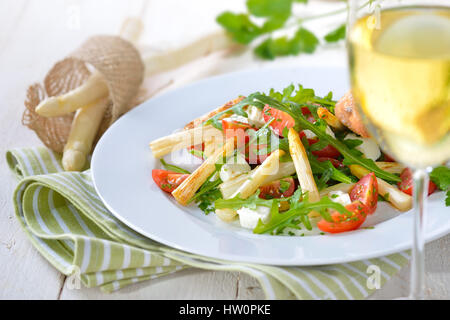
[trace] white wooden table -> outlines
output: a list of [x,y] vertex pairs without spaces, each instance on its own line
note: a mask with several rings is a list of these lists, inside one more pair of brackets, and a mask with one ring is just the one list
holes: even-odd
[[[21,118],[26,89],[29,84],[41,80],[53,63],[63,57],[81,43],[87,36],[95,34],[117,34],[124,17],[138,14],[142,5],[141,1],[98,0],[94,1],[82,0],[2,0],[0,4],[0,205],[0,299],[227,299],[264,299],[261,287],[255,280],[244,274],[233,272],[215,272],[190,269],[170,276],[131,286],[109,295],[101,293],[97,288],[89,289],[69,290],[66,285],[66,277],[53,268],[32,246],[25,236],[14,217],[12,195],[16,182],[6,166],[4,154],[8,148],[41,144],[34,133],[21,125]],[[144,19],[145,27],[142,43],[156,50],[178,46],[205,33],[218,29],[213,19],[218,13],[227,10],[239,11],[244,8],[244,0],[213,1],[209,0],[150,0]],[[249,51],[226,58],[218,55],[198,61],[193,65],[151,80],[155,90],[163,88],[167,90],[205,76],[251,67],[260,67],[269,63],[254,59]],[[450,299],[450,235],[427,245],[427,268],[428,296],[432,298]],[[278,60],[269,64],[340,65],[345,64],[345,52],[342,45],[332,45],[313,55]],[[406,268],[370,298],[377,299],[388,299],[406,295],[409,284],[409,268]],[[314,1],[308,10],[315,12],[335,7],[335,3]],[[311,26],[320,33],[327,32],[327,21]]]

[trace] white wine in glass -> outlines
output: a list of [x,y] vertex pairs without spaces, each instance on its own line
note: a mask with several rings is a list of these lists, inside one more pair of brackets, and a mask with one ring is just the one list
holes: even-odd
[[369,130],[378,141],[385,151],[398,161],[414,169],[414,203],[415,211],[412,271],[411,276],[411,299],[422,299],[424,287],[424,224],[426,200],[428,188],[428,172],[430,167],[442,164],[450,159],[450,7],[431,5],[431,1],[424,1],[425,5],[409,5],[409,1],[397,1],[395,6],[383,7],[381,1],[374,1],[371,12],[367,14],[367,6],[358,0],[352,0],[350,4],[348,44],[352,87],[353,94]]

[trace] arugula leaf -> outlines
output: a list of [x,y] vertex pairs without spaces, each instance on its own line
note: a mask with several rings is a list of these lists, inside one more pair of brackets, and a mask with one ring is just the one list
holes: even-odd
[[281,193],[284,193],[285,192],[291,187],[291,183],[288,181],[281,179],[280,182],[280,187],[279,189]]
[[308,157],[310,164],[313,173],[318,174],[322,174],[327,170],[331,172],[331,179],[341,182],[349,184],[357,181],[348,176],[344,173],[334,167],[332,163],[328,160],[323,162],[318,161],[317,159],[311,156]]
[[327,168],[322,174],[320,178],[318,179],[316,179],[316,184],[319,191],[327,187],[327,184],[329,180],[330,180],[333,173],[333,171],[331,168]]
[[224,12],[218,16],[216,20],[222,27],[226,29],[235,41],[242,44],[247,44],[262,34],[262,29],[251,21],[248,14],[237,14],[230,12]]
[[342,39],[345,39],[346,33],[346,26],[347,25],[343,24],[339,26],[339,27],[325,35],[324,38],[328,43],[336,42]]
[[298,201],[294,200],[299,196],[295,197],[293,196],[290,202],[291,207],[288,211],[281,213],[277,210],[274,210],[272,205],[271,215],[271,219],[266,225],[260,220],[253,231],[255,234],[272,233],[277,229],[285,226],[291,224],[292,220],[299,217],[303,225],[310,231],[312,227],[308,217],[309,212],[316,211],[320,213],[325,220],[332,221],[331,217],[327,210],[329,209],[333,209],[341,213],[349,213],[345,207],[338,203],[334,202],[327,197],[323,197],[320,201],[312,203],[308,202],[307,196],[304,196],[302,201]]
[[350,149],[353,149],[358,146],[362,144],[363,142],[362,140],[356,139],[345,139],[341,141]]
[[168,170],[171,171],[179,173],[190,174],[190,172],[184,169],[174,165],[168,164],[164,159],[160,159],[161,164]]
[[[311,103],[316,103],[321,105],[330,109],[334,109],[336,101],[332,100],[332,92],[330,92],[324,97],[320,97],[315,95],[314,89],[308,88],[304,88],[300,83],[296,92],[295,90],[295,86],[292,84],[283,89],[283,93],[277,92],[273,89],[270,89],[269,96],[274,98],[280,101],[285,103],[289,102],[293,102],[300,105],[308,107],[308,108],[313,114],[317,114],[318,106]],[[294,93],[294,95],[291,94]]]
[[215,208],[218,209],[225,209],[225,208],[237,210],[244,207],[251,209],[256,209],[257,206],[263,206],[271,208],[275,199],[269,199],[271,200],[259,198],[260,191],[258,189],[257,192],[248,198],[244,199],[240,198],[238,194],[235,198],[227,199],[219,199],[215,201]]
[[194,149],[190,149],[192,150],[189,150],[189,153],[202,159],[205,159],[205,156],[203,151]]
[[225,114],[235,114],[243,116],[248,118],[248,114],[242,109],[246,106],[251,105],[261,109],[265,106],[253,98],[256,93],[254,93],[245,98],[230,108],[220,112],[216,114],[212,117],[205,121],[202,125],[206,125],[209,124],[213,125],[216,129],[222,130],[222,126],[221,117]]
[[319,129],[313,124],[308,121],[301,113],[300,106],[292,103],[283,103],[271,97],[259,94],[257,94],[253,97],[263,103],[267,104],[274,108],[278,109],[287,113],[295,120],[297,125],[304,129],[308,129],[315,133],[320,140],[325,140],[339,151],[344,157],[347,164],[359,164],[370,171],[375,173],[378,177],[385,180],[399,182],[400,178],[393,174],[385,171],[381,169],[370,159],[363,158],[357,153],[355,149],[350,149],[342,142],[336,139]]

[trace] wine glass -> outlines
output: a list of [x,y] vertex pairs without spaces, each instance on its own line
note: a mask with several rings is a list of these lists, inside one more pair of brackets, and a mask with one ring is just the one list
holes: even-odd
[[386,152],[400,162],[413,169],[414,188],[413,193],[414,211],[410,299],[424,299],[425,272],[424,267],[424,232],[429,179],[428,174],[432,167],[444,163],[450,159],[450,7],[448,2],[427,0],[428,1],[368,1],[350,0],[347,41],[352,88],[352,92],[359,110],[368,129]]

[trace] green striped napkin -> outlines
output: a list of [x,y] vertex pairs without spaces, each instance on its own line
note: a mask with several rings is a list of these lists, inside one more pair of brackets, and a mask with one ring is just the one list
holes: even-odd
[[30,240],[39,252],[56,268],[65,275],[78,274],[83,284],[88,287],[100,286],[103,291],[110,292],[134,283],[159,277],[192,267],[212,270],[237,271],[246,273],[256,278],[261,285],[268,299],[363,299],[374,292],[373,286],[367,286],[367,279],[372,276],[367,270],[370,265],[379,266],[381,286],[407,263],[410,257],[408,251],[384,257],[337,265],[306,267],[280,267],[223,261],[195,255],[173,249],[146,238],[135,232],[116,219],[105,207],[95,191],[89,170],[82,172],[64,172],[61,166],[61,156],[43,147],[9,150],[6,155],[9,166],[20,181],[14,194],[15,211],[17,218]]

